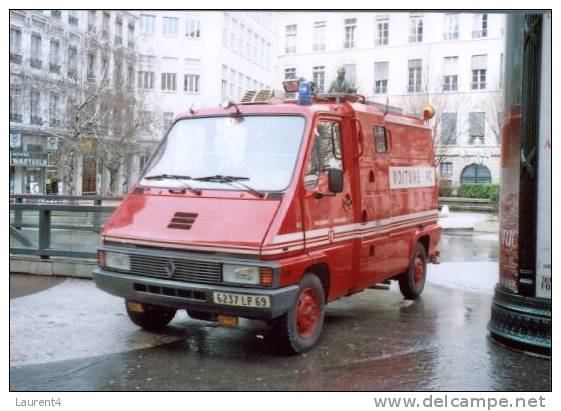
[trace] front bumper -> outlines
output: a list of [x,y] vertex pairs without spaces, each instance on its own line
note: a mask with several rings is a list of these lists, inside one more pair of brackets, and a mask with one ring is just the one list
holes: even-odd
[[[271,319],[276,318],[284,314],[294,302],[299,289],[297,285],[274,289],[241,288],[241,287],[194,283],[146,277],[109,271],[101,269],[95,269],[92,274],[97,287],[111,294],[128,299],[151,304],[166,306],[182,309],[183,308],[212,313],[238,316],[255,319]],[[213,292],[222,292],[258,296],[268,296],[270,300],[270,307],[266,308],[243,307],[218,304],[213,302]]]

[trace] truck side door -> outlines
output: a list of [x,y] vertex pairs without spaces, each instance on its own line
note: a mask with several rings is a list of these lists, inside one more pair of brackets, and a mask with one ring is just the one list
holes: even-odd
[[[352,192],[352,158],[350,154],[350,147],[352,139],[352,125],[346,120],[333,116],[317,117],[313,129],[312,146],[308,153],[304,178],[304,200],[305,246],[310,255],[327,256],[331,275],[330,291],[328,299],[332,299],[345,294],[349,289],[351,281],[351,274],[356,268],[354,258],[354,241],[350,232],[345,230],[355,223],[355,213]],[[344,176],[343,193],[330,193],[328,187],[328,168],[335,168],[343,171]]]

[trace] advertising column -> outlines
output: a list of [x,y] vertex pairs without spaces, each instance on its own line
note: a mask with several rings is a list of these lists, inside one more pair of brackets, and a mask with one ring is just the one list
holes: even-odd
[[536,15],[510,14],[507,19],[507,27],[505,77],[505,107],[501,149],[501,171],[500,242],[499,280],[493,301],[489,330],[495,339],[511,344],[519,344],[522,348],[549,352],[551,348],[551,68],[551,15]]

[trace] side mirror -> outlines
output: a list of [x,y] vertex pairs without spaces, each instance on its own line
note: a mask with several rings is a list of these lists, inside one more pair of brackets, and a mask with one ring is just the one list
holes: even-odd
[[328,188],[331,193],[341,193],[343,190],[344,180],[343,175],[343,171],[339,169],[331,168],[328,171]]

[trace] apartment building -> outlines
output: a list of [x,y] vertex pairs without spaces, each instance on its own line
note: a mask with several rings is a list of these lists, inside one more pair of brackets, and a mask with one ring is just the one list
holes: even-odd
[[[122,83],[125,77],[135,73],[135,58],[136,16],[124,11],[78,10],[10,10],[10,193],[68,193],[62,178],[69,165],[60,159],[60,136],[68,135],[69,121],[75,108],[84,98],[90,87],[104,79],[109,81],[108,88],[113,88]],[[108,183],[107,172],[99,160],[95,144],[92,140],[84,139],[76,155],[73,176],[73,194],[90,194],[103,192]],[[120,180],[126,180],[127,169],[120,173]]]
[[499,182],[500,126],[502,119],[502,81],[505,16],[501,14],[429,13],[327,12],[321,13],[291,12],[278,14],[279,37],[277,81],[301,76],[314,81],[321,90],[327,91],[339,67],[345,67],[347,80],[354,84],[358,92],[371,100],[400,107],[406,112],[418,115],[425,104],[433,104],[438,113],[432,123],[437,141],[438,169],[441,179],[451,184]]
[[[225,98],[238,99],[249,89],[273,87],[276,76],[275,62],[276,38],[274,16],[267,12],[207,12],[185,11],[142,11],[135,13],[139,20],[137,83],[138,96],[146,102],[142,114],[149,120],[143,134],[143,141],[155,143],[160,140],[177,115],[190,109],[219,105]],[[149,155],[148,151],[141,160],[142,166]]]

